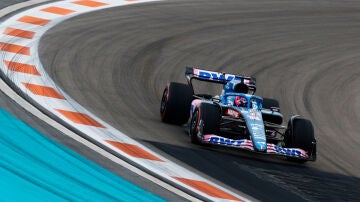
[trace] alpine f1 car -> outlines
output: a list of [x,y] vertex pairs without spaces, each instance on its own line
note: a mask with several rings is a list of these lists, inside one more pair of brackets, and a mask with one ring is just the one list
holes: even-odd
[[[285,156],[289,159],[296,160],[302,162],[316,160],[316,140],[314,136],[314,131],[312,123],[308,120],[304,119],[297,115],[291,117],[287,126],[283,126],[283,115],[280,113],[279,102],[274,99],[264,98],[254,95],[256,88],[256,78],[210,71],[191,67],[187,67],[185,73],[187,84],[171,82],[167,85],[163,93],[160,110],[162,122],[181,125],[188,125],[188,130],[191,142],[197,144],[210,144],[243,149],[255,152]],[[193,80],[216,83],[222,85],[222,91],[221,95],[198,94],[194,92]]]

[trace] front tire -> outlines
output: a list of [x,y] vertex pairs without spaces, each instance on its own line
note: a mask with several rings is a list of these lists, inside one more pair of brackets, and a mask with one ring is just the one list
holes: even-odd
[[316,142],[314,134],[314,129],[312,124],[309,120],[296,117],[289,121],[288,128],[285,134],[284,139],[285,147],[298,148],[302,149],[307,152],[309,156],[313,158],[314,161],[316,158]]
[[209,103],[201,103],[200,107],[198,107],[194,110],[190,124],[190,139],[192,143],[197,144],[201,144],[201,139],[203,135],[210,134],[219,134],[220,129],[219,128],[221,117],[220,109],[217,105]]

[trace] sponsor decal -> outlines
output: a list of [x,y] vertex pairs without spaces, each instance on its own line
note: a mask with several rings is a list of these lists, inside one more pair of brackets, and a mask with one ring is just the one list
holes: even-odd
[[257,110],[258,108],[257,102],[253,100],[251,102],[253,110]]
[[229,110],[228,108],[225,114],[234,118],[240,118],[240,112],[237,111],[233,109],[229,108]]
[[253,131],[253,136],[255,141],[256,139],[256,142],[260,144],[261,143],[257,141],[264,141],[265,143],[266,139],[266,138],[264,134],[260,132],[256,131]]
[[240,140],[235,140],[221,137],[217,136],[214,136],[210,137],[209,143],[216,144],[220,144],[230,146],[239,146],[245,142],[245,140],[244,139]]
[[261,124],[257,124],[253,123],[251,124],[250,124],[252,129],[255,130],[263,130],[264,128],[265,127]]
[[303,152],[298,149],[292,148],[285,148],[278,146],[274,145],[275,152],[279,154],[284,154],[288,156],[299,157],[304,157],[308,155],[304,155]]
[[233,80],[235,77],[235,75],[219,73],[220,72],[213,72],[209,71],[199,70],[198,73],[198,77],[201,78],[212,80],[216,80],[223,81],[221,80],[229,81]]
[[[243,149],[251,150],[253,151],[254,149],[253,144],[251,140],[245,139],[235,140],[227,138],[214,135],[205,135],[203,141],[212,144],[222,145],[231,147],[235,147]],[[287,156],[304,158],[308,158],[308,156],[305,151],[301,149],[293,148],[285,148],[272,144],[268,143],[266,144],[267,148],[266,152],[269,154],[275,154]],[[261,143],[260,147],[263,148],[265,145],[265,143]]]
[[261,113],[258,112],[254,110],[251,110],[249,115],[249,119],[254,120],[261,121],[262,120]]

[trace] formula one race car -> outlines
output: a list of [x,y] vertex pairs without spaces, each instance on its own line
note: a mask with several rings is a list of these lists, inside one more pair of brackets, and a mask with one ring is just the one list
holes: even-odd
[[[167,85],[163,93],[160,110],[162,122],[181,125],[187,123],[189,136],[192,143],[199,144],[211,144],[242,149],[267,154],[271,154],[284,156],[291,160],[295,160],[301,162],[316,160],[316,140],[314,136],[314,130],[311,122],[297,115],[290,118],[287,127],[282,125],[283,121],[283,116],[280,112],[279,103],[276,99],[262,98],[253,94],[256,92],[256,78],[217,72],[209,71],[191,67],[187,67],[185,74],[188,84],[185,84],[172,82]],[[222,85],[222,91],[221,95],[198,94],[194,92],[193,80]]]

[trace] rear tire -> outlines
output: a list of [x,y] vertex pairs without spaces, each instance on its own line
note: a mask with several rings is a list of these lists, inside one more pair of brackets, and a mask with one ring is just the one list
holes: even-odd
[[170,82],[164,90],[161,102],[160,110],[161,120],[166,123],[168,123],[180,125],[186,123],[188,119],[190,114],[190,110],[191,102],[193,98],[193,92],[190,86],[180,83]]
[[200,107],[196,108],[193,113],[192,119],[190,123],[190,139],[192,143],[197,144],[201,144],[200,137],[201,139],[203,135],[210,134],[219,134],[220,129],[219,128],[221,118],[220,115],[220,109],[217,105],[209,103],[201,103]]

